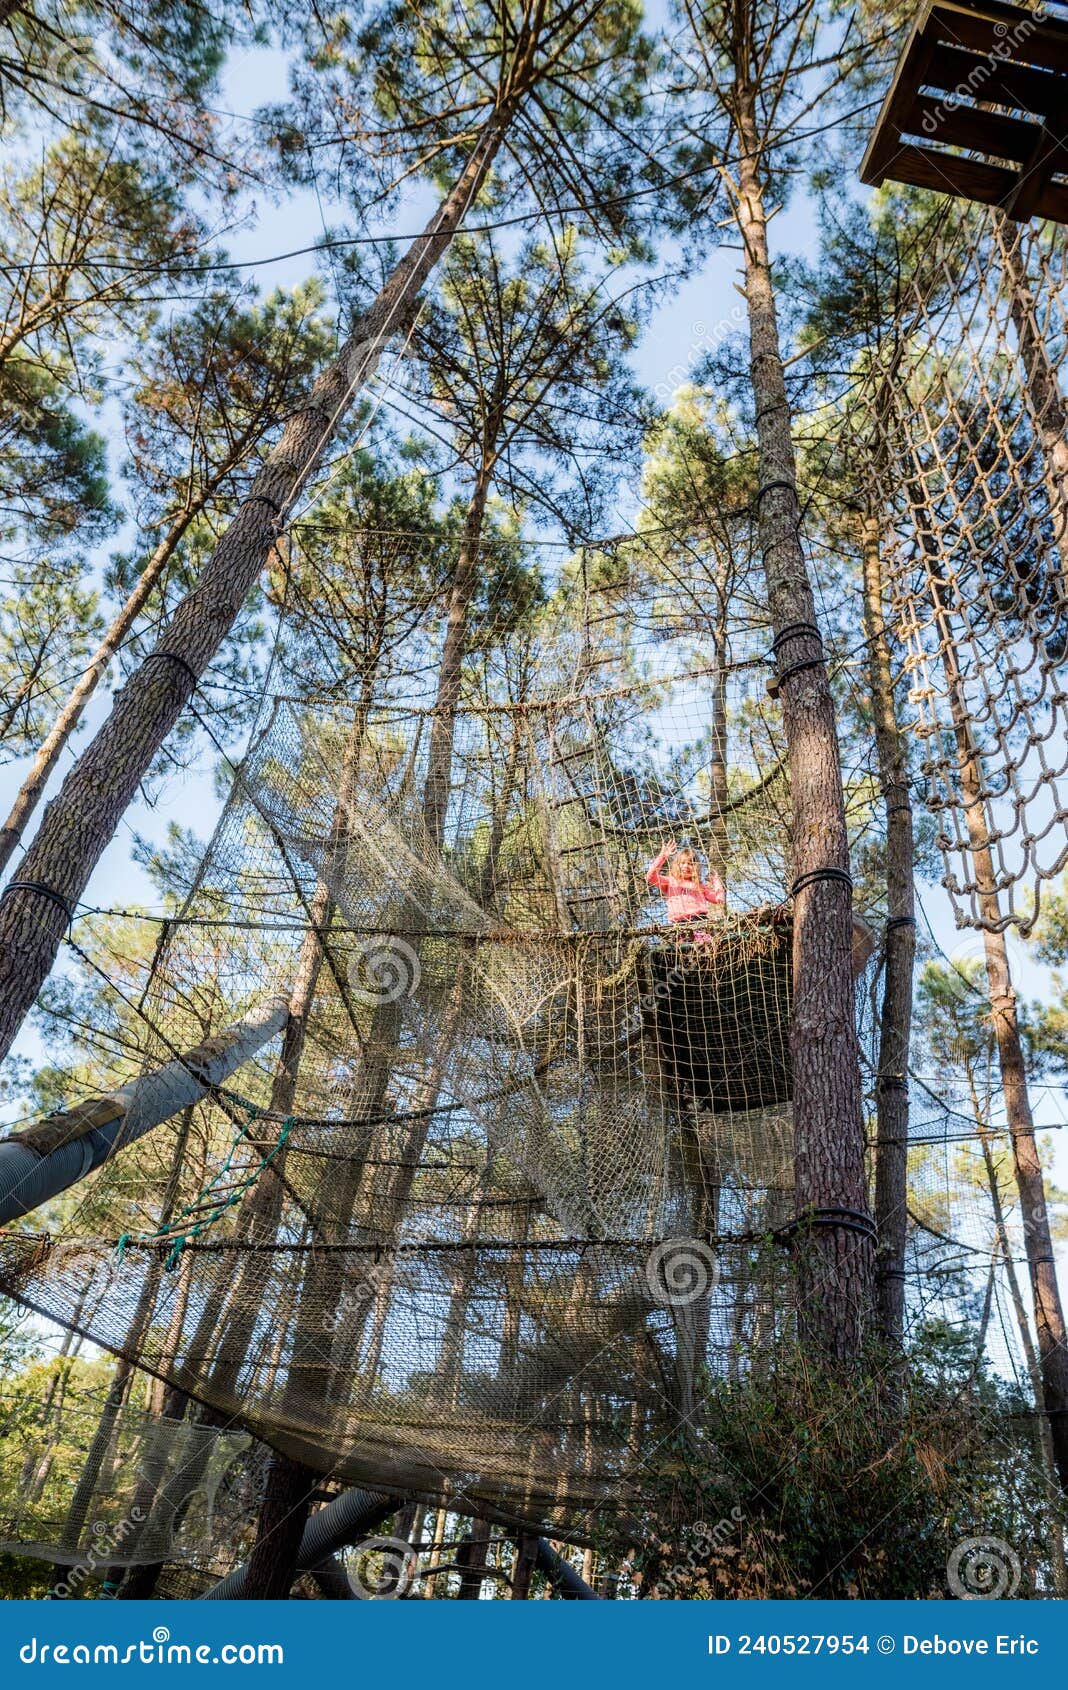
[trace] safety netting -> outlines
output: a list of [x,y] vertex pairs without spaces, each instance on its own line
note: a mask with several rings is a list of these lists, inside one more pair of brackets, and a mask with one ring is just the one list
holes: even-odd
[[[356,706],[307,695],[277,697],[233,781],[220,822],[181,906],[162,921],[147,977],[124,988],[142,1030],[143,1072],[229,1034],[268,997],[285,996],[291,1015],[226,1082],[109,1159],[76,1195],[0,1242],[0,1283],[21,1301],[155,1376],[166,1392],[151,1410],[121,1402],[85,1435],[85,1492],[65,1507],[32,1459],[5,1480],[3,1537],[72,1563],[93,1553],[93,1522],[135,1521],[109,1553],[115,1567],[159,1560],[230,1564],[256,1455],[236,1427],[344,1482],[541,1523],[585,1510],[638,1509],[652,1458],[708,1381],[732,1378],[793,1331],[795,1214],[790,1059],[789,789],[762,618],[734,613],[717,552],[691,559],[682,596],[651,533],[580,560],[543,618],[482,642],[443,704],[435,656],[351,679]],[[939,820],[946,886],[962,920],[994,925],[1030,917],[1035,888],[1065,861],[1063,405],[1063,245],[970,211],[955,216],[905,279],[891,332],[835,413],[875,467],[895,627],[906,651],[925,798]],[[907,1325],[942,1319],[974,1332],[1003,1371],[1020,1371],[1009,1242],[990,1156],[1005,1166],[995,1127],[941,1087],[914,1091],[908,1180]],[[847,774],[847,811],[859,853],[881,829],[871,746]],[[877,958],[857,929],[857,1023],[866,1076],[872,1081]],[[983,837],[996,858],[995,911],[973,867]],[[741,548],[752,553],[754,511],[738,516]]]
[[[1068,863],[1068,413],[1065,406],[1066,248],[1063,231],[1044,224],[1018,225],[999,212],[956,206],[934,219],[894,280],[896,303],[877,350],[866,355],[848,410],[853,440],[872,471],[894,625],[908,672],[907,719],[922,748],[918,766],[925,803],[936,817],[947,891],[960,926],[1030,929],[1043,888]],[[976,867],[982,852],[990,853],[989,872]]]
[[[426,805],[434,709],[415,699],[350,711],[282,697],[241,770],[185,905],[162,928],[141,1003],[146,1071],[235,1024],[268,994],[305,1004],[300,1033],[276,1035],[216,1094],[110,1158],[56,1230],[3,1239],[4,1281],[32,1306],[82,1330],[177,1391],[164,1418],[122,1417],[92,1451],[113,1514],[133,1505],[168,1555],[129,1533],[115,1563],[202,1555],[215,1518],[202,1496],[234,1424],[337,1479],[544,1520],[583,1510],[639,1508],[651,1458],[699,1387],[733,1376],[792,1330],[794,1205],[789,1037],[791,914],[785,904],[788,789],[762,651],[719,669],[650,645],[642,676],[624,679],[619,616],[600,683],[575,688],[575,652],[556,634],[557,688],[513,692],[516,672],[544,679],[548,665],[501,665],[489,696],[463,697],[454,713],[445,826],[429,831]],[[911,1317],[966,1316],[991,1247],[985,1199],[974,1187],[961,1216],[948,1211],[958,1179],[920,1144],[914,1149]],[[672,922],[649,872],[668,842],[694,855],[699,885],[726,887],[698,916]],[[858,930],[857,1028],[871,1046],[873,965]],[[48,1539],[15,1509],[11,1537]],[[856,803],[858,826],[871,824],[866,784]]]

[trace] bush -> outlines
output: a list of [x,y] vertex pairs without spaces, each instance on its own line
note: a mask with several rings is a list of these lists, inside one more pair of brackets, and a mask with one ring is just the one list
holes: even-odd
[[1034,1418],[1014,1391],[974,1362],[974,1346],[949,1328],[927,1328],[902,1369],[874,1363],[852,1375],[822,1371],[796,1352],[781,1353],[740,1382],[715,1384],[706,1391],[700,1433],[679,1435],[657,1454],[646,1481],[646,1545],[637,1558],[644,1590],[663,1599],[828,1598],[939,1598],[950,1595],[946,1566],[954,1547],[969,1537],[995,1538],[1007,1546],[1006,1561],[1013,1575],[1018,1561],[1021,1598],[1048,1589],[1049,1504],[1034,1446]]

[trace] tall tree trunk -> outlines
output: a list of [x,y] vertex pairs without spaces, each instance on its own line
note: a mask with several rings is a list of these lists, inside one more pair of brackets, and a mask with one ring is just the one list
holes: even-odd
[[[472,605],[479,578],[479,561],[486,504],[493,473],[493,455],[488,451],[481,461],[466,516],[451,587],[429,744],[422,805],[429,849],[437,856],[441,851],[452,778],[457,713]],[[400,1164],[379,1200],[374,1201],[375,1214],[382,1213],[381,1229],[391,1233],[401,1220],[433,1120],[433,1111],[439,1098],[447,1057],[458,1027],[463,1006],[465,969],[461,962],[460,973],[444,1015],[427,1077],[416,1097],[415,1116],[400,1155]],[[376,1292],[374,1317],[367,1371],[372,1376],[379,1365],[392,1288],[392,1264],[388,1265]],[[495,808],[487,856],[480,877],[480,888],[492,888],[495,881],[497,858],[503,839],[503,820],[512,793],[507,788],[500,804]],[[514,780],[515,758],[509,760],[509,774]]]
[[886,859],[887,917],[884,948],[884,977],[880,1018],[876,1100],[875,1217],[878,1235],[875,1260],[876,1312],[881,1333],[893,1348],[901,1347],[904,1321],[904,1264],[907,1230],[907,1177],[909,1110],[908,1079],[915,947],[914,851],[912,810],[903,737],[897,715],[885,614],[880,522],[877,514],[870,510],[861,524],[869,686],[880,781],[886,820]]
[[[61,1547],[70,1550],[77,1548],[101,1474],[101,1470],[111,1446],[117,1422],[135,1370],[129,1354],[137,1351],[145,1334],[161,1280],[163,1261],[156,1255],[149,1264],[127,1333],[124,1347],[127,1353],[118,1359],[82,1469],[74,1488],[61,1539]],[[160,1208],[159,1227],[167,1225],[172,1217],[181,1175],[183,1153],[192,1125],[194,1110],[191,1105],[183,1114]],[[58,1566],[55,1570],[56,1583],[65,1582],[69,1570]]]
[[[360,703],[345,750],[341,786],[331,825],[323,875],[312,898],[309,929],[302,944],[280,1058],[272,1086],[271,1110],[285,1116],[292,1112],[307,1037],[309,1018],[326,952],[324,933],[334,913],[328,886],[332,865],[344,854],[348,819],[355,792],[373,686],[373,674],[364,674]],[[295,1575],[296,1559],[318,1475],[303,1464],[277,1452],[268,1467],[264,1497],[244,1590],[247,1600],[287,1597]],[[220,1357],[232,1381],[247,1351],[259,1310],[252,1295],[255,1268],[251,1266],[244,1297],[234,1298],[231,1321]],[[252,1219],[254,1230],[265,1238],[275,1236],[281,1212],[281,1179],[273,1181]],[[307,1277],[317,1277],[312,1266]]]
[[438,1506],[435,1515],[435,1522],[422,1593],[425,1599],[436,1599],[437,1577],[430,1576],[439,1565],[441,1558],[446,1526],[447,1512],[444,1506]]
[[[187,1383],[222,1405],[237,1401],[237,1383],[261,1312],[258,1259],[251,1252],[241,1258],[232,1285],[220,1277],[206,1301],[188,1352],[194,1358],[214,1352],[214,1359],[195,1376],[193,1368],[184,1369]],[[291,988],[279,1059],[273,1077],[269,1111],[282,1118],[292,1113],[311,1012],[323,963],[330,959],[325,935],[332,918],[333,908],[325,878],[318,883],[308,908],[309,925],[301,946]],[[272,1546],[271,1555],[260,1554],[251,1577],[253,1593],[275,1577],[273,1559],[289,1550],[294,1514],[303,1506],[292,1498],[311,1492],[317,1476],[281,1455],[274,1455],[268,1472],[264,1504],[265,1534]],[[373,671],[363,677],[361,696],[344,754],[342,779],[327,844],[325,875],[345,846],[345,828],[357,776],[374,681]],[[257,1183],[239,1215],[240,1236],[247,1242],[263,1242],[275,1237],[282,1211],[286,1152],[283,1148]],[[181,1492],[168,1482],[157,1504],[171,1513],[182,1506],[182,1494],[196,1488],[208,1448],[180,1474]],[[133,1571],[123,1584],[122,1597],[148,1598],[163,1567],[159,1563]],[[214,1424],[224,1410],[210,1409],[201,1416],[205,1424]],[[176,1404],[170,1412],[180,1415],[183,1404]],[[308,1510],[304,1503],[301,1530]]]
[[226,463],[213,476],[210,483],[176,516],[95,650],[39,748],[0,831],[0,875],[5,870],[39,802],[55,765],[73,736],[85,710],[109,666],[177,550],[181,540],[226,475],[244,455],[248,442],[244,442],[240,451],[228,453]]
[[[1043,1176],[1035,1135],[1024,1056],[1004,932],[990,926],[984,928],[983,937],[989,995],[1007,1120],[1009,1124],[1034,1309],[1043,1384],[1044,1409],[1049,1418],[1054,1457],[1062,1489],[1068,1494],[1068,1342],[1056,1271]],[[971,759],[962,772],[965,813],[982,920],[991,924],[1001,919],[995,867],[981,795],[981,774],[977,759]]]
[[759,537],[772,620],[791,785],[794,884],[792,1060],[797,1214],[812,1224],[799,1235],[797,1253],[800,1328],[803,1338],[828,1358],[855,1358],[862,1344],[871,1292],[873,1256],[868,1207],[858,1041],[855,1026],[849,855],[835,715],[800,534],[801,521],[790,406],[786,391],[767,238],[755,89],[739,75],[735,94],[739,152],[736,218],[743,242],[751,376],[757,416]]
[[429,843],[436,854],[441,850],[450,787],[455,735],[455,719],[459,700],[471,607],[477,583],[482,530],[493,469],[493,457],[488,453],[482,459],[467,510],[450,591],[445,638],[440,661],[423,796],[423,813]]
[[729,603],[730,558],[725,548],[718,558],[716,617],[713,636],[715,670],[712,681],[710,764],[711,831],[713,850],[713,866],[723,879],[727,878],[730,851],[726,819],[729,801],[728,774],[728,689],[729,655],[727,618]]
[[[491,471],[478,476],[465,522],[453,578],[423,794],[423,811],[430,849],[440,851],[450,786],[456,715],[470,608],[476,584],[480,538]],[[295,1320],[296,1342],[285,1398],[293,1400],[315,1388],[323,1396],[323,1315],[339,1306],[345,1271],[340,1257],[332,1253],[321,1267],[313,1261],[309,1266]],[[301,1506],[292,1500],[302,1488],[307,1496],[315,1477],[301,1464],[279,1454],[273,1461],[250,1570],[256,1594],[273,1589],[288,1577],[291,1585],[299,1536],[278,1534],[273,1489],[277,1487],[291,1513]],[[386,1053],[393,1047],[399,1026],[399,1006],[393,1002],[378,1009],[368,1048],[378,1054],[365,1071],[362,1113],[371,1119],[380,1112],[391,1068]],[[357,1199],[362,1169],[346,1166],[339,1180],[331,1180],[331,1203],[336,1231],[342,1235]],[[384,1198],[388,1226],[409,1192],[414,1171],[401,1167]],[[432,1116],[414,1120],[402,1160],[413,1163],[420,1153]],[[388,1284],[377,1292],[372,1349],[381,1347],[389,1294]],[[434,1066],[426,1091],[428,1109],[433,1107],[439,1083]],[[455,1014],[448,1016],[444,1038],[450,1037]],[[351,1317],[358,1333],[363,1327],[359,1315]],[[292,1566],[283,1562],[292,1547]]]
[[490,1530],[488,1523],[475,1520],[460,1546],[456,1556],[457,1563],[462,1567],[458,1595],[458,1600],[478,1600],[481,1594]]
[[1001,1197],[998,1173],[984,1112],[972,1076],[969,1072],[969,1086],[973,1113],[977,1128],[990,1192],[996,1234],[1038,1417],[1038,1454],[1045,1474],[1051,1506],[1048,1518],[1048,1533],[1055,1594],[1062,1598],[1068,1595],[1068,1572],[1065,1561],[1065,1548],[1057,1470],[1049,1419],[1043,1412],[1044,1399],[1042,1374],[1016,1269]]
[[257,1535],[248,1564],[248,1576],[242,1598],[252,1600],[281,1600],[287,1598],[295,1580],[298,1555],[309,1512],[311,1495],[317,1483],[317,1476],[301,1464],[277,1453],[272,1458],[267,1474],[263,1501],[257,1524]]
[[227,635],[270,555],[279,528],[312,474],[354,396],[377,367],[386,343],[411,322],[419,291],[439,261],[488,172],[518,102],[501,102],[486,124],[456,184],[357,325],[335,362],[313,384],[307,404],[293,411],[195,588],[183,600],[159,643],[115,699],[110,714],[49,805],[21,867],[17,887],[0,900],[0,1058],[4,1057],[51,967],[67,923],[64,911],[76,902],[158,750],[183,711],[204,670]]
[[535,1563],[537,1548],[536,1540],[528,1534],[520,1534],[516,1540],[510,1595],[510,1600],[528,1600],[530,1585]]

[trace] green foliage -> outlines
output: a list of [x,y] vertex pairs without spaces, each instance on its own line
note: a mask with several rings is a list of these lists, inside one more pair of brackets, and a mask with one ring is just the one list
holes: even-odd
[[583,264],[576,231],[570,228],[557,241],[528,241],[508,260],[492,238],[454,240],[437,296],[429,301],[413,340],[422,362],[419,396],[433,428],[443,418],[466,477],[488,474],[493,487],[515,507],[537,518],[547,515],[584,534],[601,518],[623,467],[635,454],[648,418],[648,405],[622,360],[638,336],[633,297],[617,299]]
[[34,4],[5,7],[0,32],[3,80],[0,84],[0,121],[17,130],[52,116],[80,127],[105,115],[120,119],[130,146],[143,152],[166,149],[172,169],[191,166],[205,173],[215,122],[202,104],[214,89],[227,50],[262,35],[259,9],[248,0],[166,0],[147,8],[140,0],[34,0]]
[[[0,1535],[10,1537],[15,1524],[21,1541],[54,1542],[83,1467],[113,1366],[107,1359],[84,1360],[75,1354],[44,1356],[41,1335],[10,1314],[11,1305],[0,1300]],[[0,1599],[40,1598],[46,1595],[50,1580],[49,1563],[0,1553]]]
[[922,1331],[899,1378],[885,1356],[850,1377],[822,1374],[803,1354],[783,1352],[738,1383],[713,1386],[706,1397],[699,1439],[682,1437],[654,1458],[649,1489],[648,1544],[638,1561],[660,1594],[681,1599],[804,1598],[921,1599],[947,1595],[947,1560],[956,1543],[973,1535],[1004,1539],[1024,1565],[1020,1596],[1033,1594],[1049,1580],[1044,1539],[1046,1496],[1021,1399],[977,1361],[975,1334],[933,1324]]
[[103,628],[96,593],[83,587],[77,577],[53,568],[46,557],[36,568],[15,564],[8,591],[0,594],[0,764],[34,749],[51,723],[56,708],[62,703],[82,661],[92,649]]
[[1068,873],[1057,890],[1045,892],[1041,916],[1034,934],[1036,957],[1054,970],[1051,997],[1029,1005],[1028,1017],[1034,1049],[1061,1073],[1068,1071],[1068,980],[1062,970],[1068,970]]
[[304,62],[294,79],[294,101],[261,114],[275,131],[284,164],[298,179],[308,179],[310,135],[331,135],[337,167],[357,204],[388,203],[413,176],[431,180],[441,190],[454,182],[489,116],[506,105],[516,107],[508,137],[481,198],[488,204],[535,207],[557,224],[574,216],[613,248],[637,250],[639,201],[633,201],[634,145],[642,140],[652,43],[643,35],[640,0],[550,0],[534,10],[514,0],[505,3],[383,0],[367,9],[337,5],[324,21],[317,9],[293,19],[302,36]]

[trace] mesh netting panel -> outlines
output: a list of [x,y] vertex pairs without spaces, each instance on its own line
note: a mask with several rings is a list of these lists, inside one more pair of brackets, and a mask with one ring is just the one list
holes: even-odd
[[[895,320],[851,402],[852,424],[873,461],[891,527],[884,540],[897,634],[907,653],[912,724],[920,742],[925,801],[938,818],[946,886],[960,923],[993,929],[1033,920],[1036,892],[1068,862],[1068,692],[1065,687],[1068,622],[1068,449],[1064,387],[1068,342],[1065,297],[1068,256],[1064,230],[1010,224],[1001,214],[953,209],[902,282]],[[992,852],[992,877],[976,871],[975,852]]]

